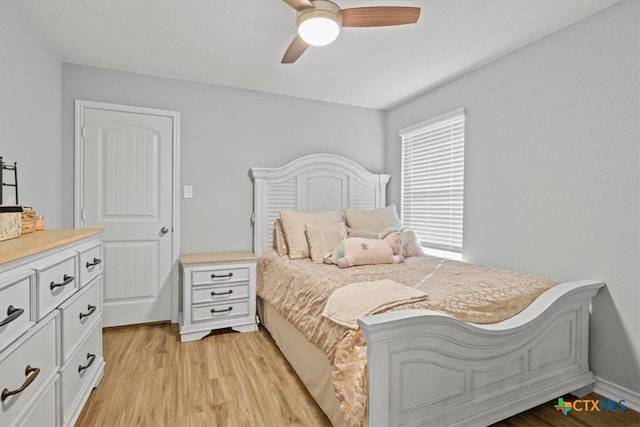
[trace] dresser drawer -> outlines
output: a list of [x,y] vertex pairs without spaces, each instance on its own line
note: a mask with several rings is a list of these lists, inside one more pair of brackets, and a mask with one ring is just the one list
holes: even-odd
[[38,320],[55,308],[73,294],[76,290],[77,285],[76,274],[77,269],[76,262],[77,258],[75,252],[68,252],[66,257],[56,258],[55,262],[44,267],[39,266],[36,270],[37,274],[37,298]]
[[0,387],[3,399],[0,406],[0,426],[11,425],[18,415],[41,393],[43,388],[58,373],[56,341],[58,316],[55,312],[39,323],[21,338],[3,351],[0,356]]
[[96,323],[87,337],[70,357],[68,361],[61,369],[61,403],[63,419],[63,424],[67,424],[68,419],[73,413],[78,400],[82,398],[90,383],[94,377],[96,372],[103,363],[101,339],[102,337],[101,322]]
[[36,277],[32,270],[25,269],[9,274],[2,275],[0,283],[0,351],[11,343],[35,324],[32,314],[31,305],[31,286]]
[[192,276],[193,274],[192,283],[194,285],[220,283],[228,283],[245,281],[249,280],[250,275],[248,266],[215,266],[217,267],[201,268],[193,269]]
[[249,301],[234,301],[232,302],[223,302],[216,304],[211,304],[199,306],[193,306],[192,311],[192,315],[193,321],[214,320],[218,320],[243,317],[247,317],[249,314]]
[[86,248],[82,248],[79,254],[79,265],[80,287],[82,287],[89,283],[93,278],[100,274],[103,270],[103,262],[102,245],[98,244],[94,246]]
[[21,425],[27,427],[56,427],[60,425],[58,409],[56,396],[58,392],[59,383],[57,375],[55,380],[50,383],[23,416],[18,421],[16,425]]
[[102,276],[96,278],[87,286],[71,298],[65,302],[58,308],[61,313],[62,335],[62,363],[64,364],[80,343],[82,337],[86,335],[92,326],[101,318],[102,306]]
[[230,283],[230,284],[210,286],[199,286],[192,289],[193,294],[192,301],[194,303],[203,303],[224,300],[245,299],[249,297],[249,283]]

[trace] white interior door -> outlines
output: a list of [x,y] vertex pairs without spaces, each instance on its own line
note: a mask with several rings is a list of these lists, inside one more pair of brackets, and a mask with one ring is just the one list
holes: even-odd
[[172,182],[173,122],[172,117],[92,108],[85,108],[83,125],[82,206],[81,218],[83,228],[104,228],[104,300],[103,327],[167,320],[171,319],[172,223]]

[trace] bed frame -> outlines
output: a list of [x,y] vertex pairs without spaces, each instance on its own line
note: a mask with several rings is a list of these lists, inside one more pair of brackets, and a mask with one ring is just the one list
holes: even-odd
[[[428,310],[410,310],[385,313],[360,319],[359,324],[367,342],[369,387],[367,409],[368,426],[427,425],[488,425],[568,393],[581,396],[590,392],[595,379],[588,365],[588,329],[590,302],[604,283],[585,280],[559,284],[547,291],[522,312],[502,322],[486,325],[473,324],[461,321],[440,312]],[[391,176],[371,173],[349,159],[329,154],[316,154],[299,158],[280,168],[251,168],[251,175],[254,181],[254,251],[258,254],[272,247],[273,224],[281,209],[312,211],[341,210],[348,207],[371,209],[384,206],[386,186]]]

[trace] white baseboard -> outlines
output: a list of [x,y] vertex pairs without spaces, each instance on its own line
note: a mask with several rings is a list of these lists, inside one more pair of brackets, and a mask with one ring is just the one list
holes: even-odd
[[603,379],[596,376],[596,382],[593,386],[593,391],[598,394],[608,399],[615,400],[613,401],[625,400],[625,406],[637,412],[640,412],[640,393],[630,390],[606,380]]

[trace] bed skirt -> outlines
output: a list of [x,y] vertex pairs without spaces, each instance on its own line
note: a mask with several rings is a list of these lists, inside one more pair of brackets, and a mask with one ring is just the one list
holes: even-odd
[[290,323],[266,302],[260,298],[257,298],[258,313],[260,321],[270,334],[285,357],[316,402],[329,419],[332,424],[337,427],[343,427],[345,423],[339,400],[336,395],[331,376],[332,367],[324,352],[310,342]]

